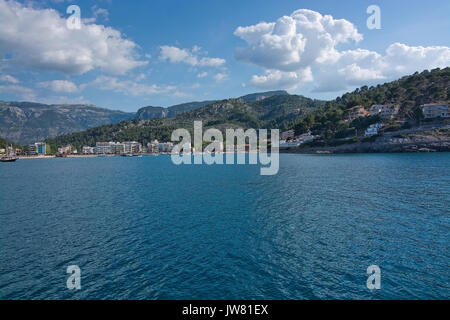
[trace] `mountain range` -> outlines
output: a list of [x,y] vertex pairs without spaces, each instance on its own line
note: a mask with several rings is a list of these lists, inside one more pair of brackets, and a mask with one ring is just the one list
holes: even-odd
[[297,119],[304,116],[325,105],[325,101],[315,100],[297,95],[291,95],[284,92],[277,95],[266,95],[260,99],[255,96],[246,96],[239,98],[216,101],[202,107],[168,118],[159,118],[147,120],[134,119],[130,121],[124,121],[119,123],[100,126],[83,131],[48,139],[45,141],[51,145],[63,145],[70,144],[77,148],[92,145],[100,141],[138,141],[145,144],[155,139],[166,141],[170,141],[172,131],[177,128],[184,128],[192,131],[194,120],[202,120],[204,128],[212,127],[222,130],[229,128],[283,128]]
[[[30,102],[10,102],[0,101],[0,137],[12,142],[23,145],[75,132],[78,132],[99,126],[109,124],[113,124],[128,120],[150,120],[158,118],[171,118],[183,113],[198,109],[217,101],[210,101],[192,102],[180,104],[165,108],[149,106],[141,108],[135,113],[101,108],[93,105],[79,104],[74,105],[58,104],[49,105]],[[239,98],[246,102],[259,101],[275,95],[288,95],[287,91],[272,91],[247,95]]]

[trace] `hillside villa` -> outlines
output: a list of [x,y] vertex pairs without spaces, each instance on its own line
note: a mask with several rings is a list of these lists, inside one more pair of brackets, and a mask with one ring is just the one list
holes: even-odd
[[375,105],[371,106],[370,111],[370,115],[373,116],[378,115],[383,119],[390,119],[397,115],[399,111],[400,107],[399,105],[390,104],[387,104],[383,105]]
[[425,119],[440,118],[449,118],[450,116],[450,105],[442,103],[432,103],[430,104],[425,104],[420,106]]
[[347,111],[347,117],[345,121],[347,122],[351,122],[358,118],[363,117],[370,115],[370,111],[369,113],[363,106],[359,105],[357,106],[356,106]]
[[300,135],[296,137],[291,138],[288,140],[284,139],[280,139],[279,144],[279,148],[282,149],[288,148],[297,147],[303,144],[314,140],[316,138],[310,133],[312,132],[308,132],[308,133]]
[[365,134],[366,137],[377,135],[379,133],[379,129],[380,129],[385,125],[381,123],[376,123],[371,125],[366,129]]
[[280,136],[280,140],[284,140],[293,139],[295,136],[295,131],[292,129],[281,133]]

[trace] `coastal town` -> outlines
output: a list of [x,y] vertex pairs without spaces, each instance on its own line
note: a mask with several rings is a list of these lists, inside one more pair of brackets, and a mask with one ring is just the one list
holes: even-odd
[[[93,146],[84,146],[79,150],[70,145],[62,146],[58,146],[57,151],[52,153],[48,145],[44,142],[38,142],[22,147],[15,148],[9,147],[0,149],[3,158],[16,156],[20,158],[70,157],[105,156],[141,156],[144,154],[170,154],[174,147],[174,142],[162,142],[154,140],[146,144],[134,141],[129,141],[119,142],[115,141],[105,142],[98,142]],[[368,128],[363,132],[359,133],[355,130],[355,138],[365,139],[379,135],[381,131],[385,126],[387,122],[400,126],[404,126],[407,121],[398,117],[400,106],[393,104],[387,104],[379,105],[372,105],[368,111],[361,105],[353,107],[347,111],[344,121],[350,123],[360,118],[365,118],[371,116],[379,116],[380,122],[370,124]],[[307,133],[296,135],[295,130],[291,129],[280,133],[280,137],[279,146],[280,150],[291,150],[320,139],[321,137],[313,134],[309,130]],[[420,106],[424,120],[430,120],[437,119],[446,121],[450,116],[450,106],[445,103],[431,103]],[[195,149],[190,145],[185,148],[195,152]],[[246,143],[245,151],[249,152],[249,147]],[[224,149],[222,144],[220,149]],[[234,151],[238,151],[236,147]]]

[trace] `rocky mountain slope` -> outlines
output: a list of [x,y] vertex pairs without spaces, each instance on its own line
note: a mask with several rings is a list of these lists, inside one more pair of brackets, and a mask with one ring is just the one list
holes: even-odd
[[136,120],[149,120],[159,118],[167,118],[174,117],[179,114],[193,110],[204,106],[214,102],[215,101],[203,101],[201,102],[193,102],[181,104],[173,106],[167,108],[150,106],[139,109],[136,114]]
[[[198,109],[218,101],[210,101],[192,102],[175,105],[167,108],[151,106],[141,108],[137,111],[136,116],[136,120],[149,120],[159,118],[171,118],[183,113]],[[290,95],[285,91],[271,91],[267,92],[254,93],[240,97],[244,102],[251,102],[260,101],[273,96],[278,95]]]
[[42,140],[46,138],[83,130],[97,126],[110,123],[115,123],[133,118],[135,114],[105,109],[90,105],[49,105],[25,102],[0,102],[0,136],[8,140],[21,144],[26,144]]

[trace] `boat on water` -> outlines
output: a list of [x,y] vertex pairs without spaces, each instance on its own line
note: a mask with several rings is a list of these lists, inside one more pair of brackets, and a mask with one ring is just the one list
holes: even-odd
[[141,154],[131,153],[124,153],[126,154],[121,154],[122,157],[142,157],[142,156]]
[[14,157],[10,157],[4,156],[0,158],[0,162],[14,162],[18,159]]
[[0,162],[15,162],[18,158],[16,156],[15,152],[12,147],[13,146],[11,146],[7,148],[7,151],[5,155],[0,158]]

